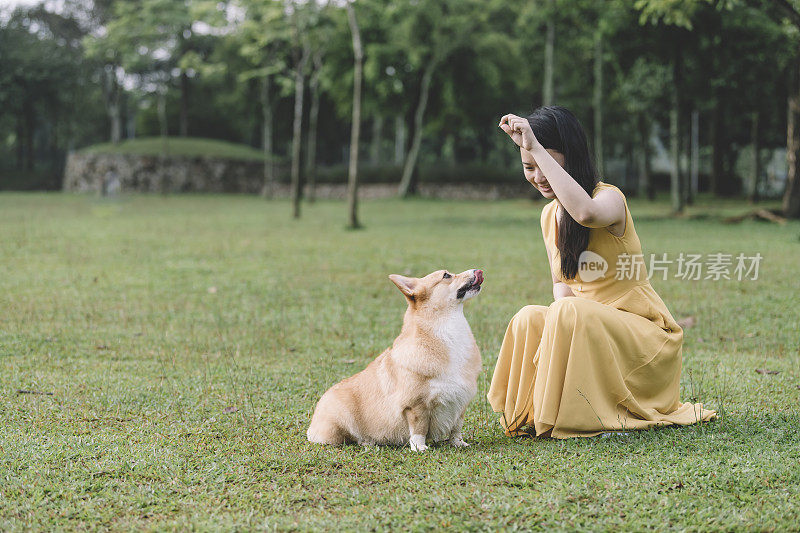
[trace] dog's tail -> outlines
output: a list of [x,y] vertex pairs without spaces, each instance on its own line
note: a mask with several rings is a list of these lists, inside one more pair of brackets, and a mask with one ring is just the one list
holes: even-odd
[[315,414],[307,431],[307,437],[310,442],[320,444],[343,444],[346,440],[344,431],[331,421],[327,420],[320,421]]
[[307,431],[307,437],[310,442],[320,444],[343,444],[347,439],[347,433],[341,426],[340,421],[340,417],[344,410],[334,399],[331,395],[329,391],[320,399],[314,411],[310,425]]

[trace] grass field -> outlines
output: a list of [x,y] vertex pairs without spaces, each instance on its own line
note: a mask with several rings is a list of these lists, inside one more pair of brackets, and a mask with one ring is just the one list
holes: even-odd
[[[722,419],[703,425],[567,441],[506,438],[484,398],[507,320],[524,304],[551,302],[551,284],[539,227],[540,202],[518,201],[492,202],[378,201],[362,204],[363,231],[346,231],[345,204],[332,202],[306,207],[302,221],[290,220],[290,204],[237,196],[129,197],[108,200],[56,194],[2,194],[0,206],[0,530],[57,529],[347,529],[519,529],[796,530],[800,519],[800,222],[722,224],[721,215],[745,211],[744,203],[702,203],[691,210],[702,218],[668,219],[666,203],[629,202],[646,253],[725,253],[763,256],[758,281],[652,280],[676,318],[696,317],[696,325],[686,329],[682,395],[719,409]],[[473,267],[485,269],[484,293],[467,304],[466,313],[483,355],[483,372],[465,423],[466,450],[440,446],[420,456],[406,448],[317,447],[306,443],[305,432],[316,400],[330,384],[361,369],[398,335],[405,303],[386,275],[393,273],[425,274],[440,267],[458,271]]]

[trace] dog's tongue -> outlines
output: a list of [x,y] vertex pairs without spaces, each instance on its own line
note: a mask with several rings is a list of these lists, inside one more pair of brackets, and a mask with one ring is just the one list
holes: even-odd
[[483,271],[481,270],[476,270],[475,273],[475,280],[474,284],[477,285],[481,285],[484,279],[483,276]]

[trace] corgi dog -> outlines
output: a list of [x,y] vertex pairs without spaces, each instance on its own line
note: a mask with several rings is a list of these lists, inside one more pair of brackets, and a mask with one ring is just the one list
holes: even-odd
[[353,442],[364,445],[409,445],[413,451],[420,452],[427,450],[426,442],[447,441],[455,447],[469,446],[462,438],[462,426],[467,406],[477,392],[477,379],[482,366],[480,353],[463,311],[464,302],[480,293],[483,277],[483,270],[473,269],[454,275],[445,270],[436,271],[422,278],[412,278],[394,274],[389,277],[406,298],[408,304],[401,332],[392,345],[360,372],[334,385],[320,399],[315,409],[307,435],[309,441],[321,444],[339,444]]

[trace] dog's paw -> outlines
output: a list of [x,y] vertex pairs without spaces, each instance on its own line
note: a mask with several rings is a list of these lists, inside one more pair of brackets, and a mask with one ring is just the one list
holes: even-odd
[[415,434],[411,435],[410,442],[411,451],[422,452],[428,449],[428,447],[425,443],[425,435]]
[[463,440],[460,436],[456,436],[458,437],[454,437],[449,440],[449,444],[455,447],[460,448],[468,447],[469,445],[468,443]]

